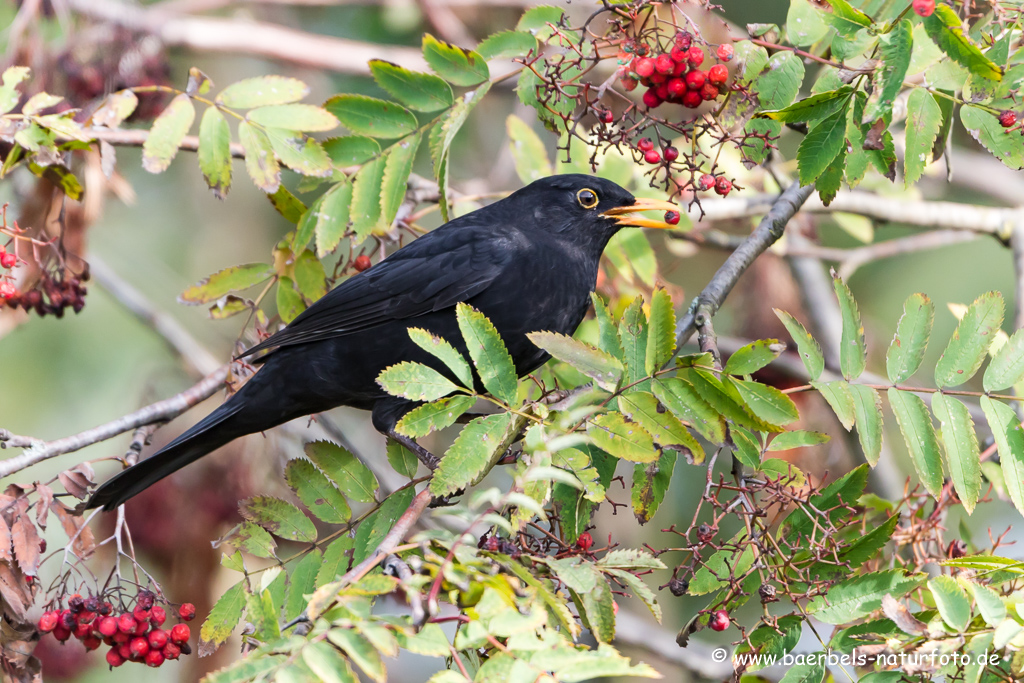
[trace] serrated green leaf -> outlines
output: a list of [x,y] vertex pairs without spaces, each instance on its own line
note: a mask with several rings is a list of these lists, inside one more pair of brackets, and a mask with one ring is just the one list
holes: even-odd
[[1006,343],[1002,345],[992,359],[984,374],[983,385],[986,392],[994,392],[1001,391],[1015,385],[1024,380],[1024,328],[1014,333]]
[[177,153],[183,139],[190,129],[195,117],[195,109],[190,96],[183,94],[178,94],[155,120],[143,145],[142,163],[144,169],[152,173],[159,173],[165,171]]
[[415,134],[399,141],[392,146],[388,151],[385,158],[381,192],[381,209],[384,226],[390,227],[393,223],[406,194],[408,181],[422,136]]
[[280,166],[274,152],[270,141],[266,133],[243,120],[238,126],[239,141],[245,153],[245,165],[248,173],[258,188],[269,194],[276,192],[280,185]]
[[991,588],[971,581],[969,585],[974,596],[978,611],[988,625],[995,628],[1007,618],[1007,610],[1002,598],[996,591]]
[[767,365],[785,350],[785,345],[776,339],[765,339],[752,342],[740,348],[730,356],[724,368],[725,373],[739,376],[752,374]]
[[919,368],[923,360],[932,329],[934,317],[934,305],[927,296],[918,293],[910,295],[904,304],[904,311],[897,325],[897,329],[886,355],[887,375],[894,384],[899,384],[910,378]]
[[817,380],[820,376],[824,369],[824,358],[820,347],[803,325],[787,312],[777,309],[772,310],[784,325],[796,344],[800,356],[808,373],[810,380]]
[[[384,538],[411,503],[416,491],[409,487],[394,492],[385,499],[380,508],[366,517],[358,526],[354,546],[352,559],[353,565],[357,565],[366,559],[372,556]],[[381,580],[389,577],[377,575]]]
[[838,380],[829,382],[818,382],[812,381],[811,385],[818,391],[830,406],[845,429],[849,431],[854,426],[856,418],[856,411],[850,385],[847,381]]
[[846,166],[847,148],[844,147],[817,179],[814,186],[823,205],[828,207],[835,198],[841,188]]
[[653,437],[639,423],[628,421],[621,413],[613,412],[596,417],[587,423],[587,432],[597,447],[618,458],[632,462],[648,463],[658,459],[658,452],[654,447]]
[[178,298],[179,302],[186,304],[202,304],[209,303],[218,299],[230,292],[244,290],[266,280],[273,275],[274,271],[273,267],[267,264],[249,264],[227,268],[215,273],[184,291]]
[[450,83],[460,86],[472,86],[488,79],[490,75],[485,59],[476,52],[464,49],[439,40],[426,32],[423,37],[422,48],[425,59],[433,71]]
[[902,89],[911,59],[913,44],[912,25],[910,19],[902,19],[891,30],[880,38],[878,53],[881,61],[875,68],[873,75],[873,93],[865,108],[862,123],[872,122],[891,110],[893,102]]
[[808,133],[800,144],[797,153],[798,166],[801,184],[808,185],[814,183],[843,151],[845,143],[846,117],[846,109],[843,108],[817,123]]
[[430,483],[430,490],[436,496],[443,496],[451,494],[475,483],[486,474],[506,449],[515,423],[512,413],[499,413],[474,419],[464,428],[443,457]]
[[901,597],[921,585],[925,581],[926,575],[907,575],[901,570],[888,570],[855,577],[832,586],[825,595],[815,598],[807,604],[807,612],[825,623],[834,624],[843,624],[868,615],[880,608],[882,596],[889,594],[896,598]]
[[786,20],[786,29],[790,42],[794,45],[800,47],[810,46],[822,39],[828,34],[830,28],[823,16],[813,5],[806,0],[793,0],[790,4]]
[[733,454],[736,459],[745,466],[754,469],[760,469],[762,465],[761,458],[762,456],[761,447],[757,440],[750,431],[744,428],[737,427],[730,430],[730,434],[735,448]]
[[662,449],[671,449],[683,453],[691,464],[699,464],[704,461],[705,454],[698,441],[688,432],[683,424],[670,412],[664,408],[652,393],[638,391],[619,396],[618,401],[619,410],[631,420],[637,423],[649,433],[657,446]]
[[396,103],[356,94],[343,94],[332,97],[325,102],[324,108],[336,117],[344,126],[357,135],[388,139],[404,137],[416,131],[418,125],[415,115],[407,109]]
[[707,440],[720,445],[725,439],[725,428],[724,421],[720,413],[704,400],[691,384],[676,378],[659,378],[652,382],[653,393],[672,414],[692,427]]
[[308,86],[298,79],[272,75],[244,79],[227,87],[217,96],[216,101],[229,107],[243,109],[265,106],[291,103],[300,100],[308,94],[309,90]]
[[783,432],[774,437],[768,446],[767,451],[776,451],[789,450],[797,448],[814,446],[826,443],[831,439],[827,434],[818,432],[798,430]]
[[936,364],[935,373],[935,382],[940,388],[957,386],[969,380],[977,371],[986,356],[988,350],[1003,321],[1004,304],[1002,296],[999,292],[989,292],[977,298],[968,308],[958,325],[946,348]]
[[457,395],[418,406],[404,415],[395,426],[395,430],[400,434],[414,438],[420,438],[432,432],[451,426],[457,419],[474,405],[477,400],[475,396]]
[[244,610],[247,594],[246,588],[247,580],[244,579],[230,588],[218,599],[200,630],[200,637],[202,642],[217,647],[227,639],[241,618]]
[[1002,79],[1002,69],[987,57],[965,32],[960,18],[949,4],[938,3],[933,13],[923,19],[923,24],[928,35],[949,58],[977,75],[987,79],[998,81]]
[[305,304],[296,288],[293,279],[286,277],[279,277],[276,295],[276,303],[278,315],[285,324],[292,322],[305,308]]
[[265,132],[275,154],[282,163],[289,168],[301,174],[311,177],[325,177],[332,174],[333,170],[331,161],[317,140],[297,132],[278,128],[266,128]]
[[648,334],[647,319],[642,310],[643,304],[643,297],[637,296],[629,305],[623,313],[619,325],[619,337],[623,352],[623,360],[625,367],[624,384],[635,385],[633,390],[647,390],[647,382],[640,382],[646,375],[646,355],[648,343],[647,338]]
[[312,542],[316,541],[317,535],[316,529],[311,520],[296,507],[286,501],[269,496],[254,496],[243,501],[239,504],[239,509],[243,517],[258,524],[277,536],[286,540]]
[[394,439],[388,439],[387,444],[387,454],[388,460],[393,469],[400,474],[409,478],[413,478],[418,468],[418,460],[414,453]]
[[273,557],[275,553],[276,543],[267,531],[260,526],[250,521],[243,521],[226,540],[238,549],[258,557]]
[[448,83],[435,75],[411,71],[400,66],[383,60],[371,60],[368,65],[376,83],[393,97],[411,109],[424,112],[435,112],[451,106],[454,102],[454,96]]
[[631,493],[631,501],[635,517],[642,526],[651,520],[663,502],[669,487],[677,458],[676,451],[665,449],[654,463],[646,464],[638,464],[634,466]]
[[[802,60],[796,55],[787,51],[780,51],[768,59],[762,48],[758,47],[759,51],[752,54],[765,58],[765,63],[755,58],[752,73],[757,73],[750,87],[762,109],[776,110],[783,108],[792,103],[799,91],[805,72]],[[747,122],[744,129],[747,134],[762,135],[768,140],[780,136],[783,125],[779,122],[763,119],[754,119]],[[750,162],[761,163],[766,159],[771,147],[767,145],[755,145],[743,150]],[[758,71],[756,67],[759,63],[762,68]],[[744,116],[752,114],[748,111]]]
[[595,380],[598,386],[608,391],[615,391],[622,377],[623,369],[621,362],[609,354],[586,343],[561,334],[550,332],[534,332],[526,334],[532,342],[558,360],[566,363],[585,375]]
[[281,655],[273,655],[269,656],[253,656],[242,658],[228,666],[206,675],[203,679],[204,683],[239,683],[257,680],[261,675],[271,672],[285,662],[287,656]]
[[343,168],[362,164],[381,153],[380,143],[370,137],[355,135],[330,138],[322,142],[322,146],[336,168]]
[[420,328],[409,328],[409,335],[413,342],[422,349],[442,361],[446,366],[466,388],[472,389],[474,385],[472,370],[464,357],[446,340]]
[[[756,416],[745,405],[744,397],[728,377],[729,382],[724,382],[709,371],[691,368],[680,368],[679,377],[690,383],[704,401],[711,405],[720,415],[738,425],[757,431],[777,432],[782,431],[779,427],[771,424]],[[763,405],[753,397],[760,409]]]
[[630,588],[636,597],[640,599],[648,608],[657,621],[660,623],[662,619],[662,611],[660,606],[657,602],[656,595],[644,581],[632,573],[619,569],[605,569],[604,571],[608,574],[615,577]]
[[509,405],[517,406],[518,380],[513,362],[501,337],[491,322],[481,313],[468,304],[460,302],[456,307],[456,314],[460,330],[465,340],[469,354],[486,389],[495,397]]
[[229,191],[231,183],[232,165],[230,146],[230,131],[224,117],[216,107],[209,107],[205,112],[200,123],[198,158],[200,168],[208,185],[218,199],[223,199]]
[[956,398],[937,393],[932,396],[932,409],[941,424],[941,432],[945,449],[947,466],[956,491],[968,514],[972,513],[980,495],[981,487],[980,452],[972,418],[966,406]]
[[448,180],[449,176],[448,159],[451,144],[472,110],[479,104],[490,89],[490,82],[485,82],[481,86],[459,98],[447,117],[439,124],[432,129],[430,137],[430,147],[435,177],[438,183],[439,193],[439,204],[443,221],[449,221],[448,188]]
[[289,486],[312,513],[325,522],[333,524],[341,524],[347,522],[351,516],[351,511],[347,502],[341,492],[327,479],[325,475],[310,462],[303,459],[296,459],[289,462],[285,471],[285,479]]
[[873,468],[880,458],[883,435],[883,419],[880,395],[875,389],[862,385],[850,385],[849,388],[853,401],[855,420],[860,444],[866,460]]
[[647,337],[647,344],[644,367],[647,374],[652,375],[670,361],[675,351],[675,330],[676,320],[671,298],[665,290],[659,288],[654,291],[650,305],[650,316]]
[[516,26],[516,31],[524,31],[536,36],[540,40],[547,40],[551,34],[550,24],[557,26],[565,12],[563,8],[547,5],[529,8],[520,18]]
[[957,632],[962,632],[966,629],[971,617],[971,609],[969,600],[966,593],[957,581],[950,576],[940,575],[928,580],[928,587],[931,592],[940,615],[945,623]]
[[[312,232],[316,239],[317,255],[322,258],[335,250],[348,229],[350,217],[349,212],[353,194],[353,186],[347,182],[342,182],[333,186],[317,200],[309,210],[308,217],[303,219],[312,223]],[[303,247],[308,239],[303,240],[296,236],[296,247]],[[297,233],[305,232],[301,224]]]
[[883,522],[852,542],[840,555],[839,559],[840,563],[848,563],[850,568],[856,568],[874,557],[885,545],[891,538],[900,520],[900,515],[893,515]]
[[866,361],[866,345],[864,337],[864,329],[857,303],[845,282],[836,275],[832,280],[838,298],[842,319],[842,329],[840,353],[840,364],[844,377],[848,380],[856,379],[864,372]]
[[784,123],[815,121],[825,119],[847,105],[854,89],[850,86],[843,86],[837,89],[809,96],[781,109],[765,110],[758,112],[757,117],[770,119]]
[[307,299],[311,301],[316,301],[325,295],[327,291],[326,282],[326,275],[322,264],[313,252],[309,250],[303,250],[295,259],[293,266],[293,277],[298,291]]
[[523,57],[537,50],[537,39],[529,32],[518,30],[507,30],[492,34],[479,43],[476,50],[486,61],[502,58],[511,59],[518,57]]
[[333,114],[318,106],[307,104],[280,104],[257,107],[251,110],[246,114],[246,120],[266,127],[285,129],[291,131],[322,132],[331,130],[339,126],[339,121]]
[[602,578],[598,580],[595,588],[579,595],[582,604],[585,621],[593,636],[601,643],[609,643],[615,638],[615,620],[614,597],[607,581]]
[[552,174],[551,163],[544,143],[530,125],[514,114],[510,114],[506,120],[506,128],[509,139],[509,145],[517,174],[524,184],[528,184],[534,181]]
[[925,487],[933,496],[938,497],[943,484],[943,476],[940,452],[933,424],[924,401],[915,394],[890,388],[888,392],[889,403],[894,413],[915,467],[920,478]]
[[374,229],[383,225],[381,213],[381,191],[385,166],[382,157],[364,165],[355,175],[353,181],[353,194],[350,208],[351,228],[354,234],[353,238],[354,244],[359,244],[368,237]]
[[615,323],[604,300],[594,292],[591,292],[591,299],[598,325],[599,348],[617,359],[621,360],[623,353]]
[[[823,661],[819,661],[811,664],[798,664],[787,669],[779,683],[821,683],[825,675],[825,667]],[[838,0],[827,0],[834,3]]]
[[358,677],[352,670],[348,662],[339,651],[323,640],[311,643],[302,649],[302,660],[322,683],[358,683]]
[[316,578],[322,562],[322,555],[319,549],[314,548],[299,561],[291,572],[286,590],[285,600],[283,608],[284,618],[288,620],[294,619],[304,612],[308,603],[306,596],[316,591]]
[[1024,169],[1024,145],[1020,136],[1009,133],[1000,125],[996,115],[982,108],[964,105],[960,109],[960,116],[962,124],[971,136],[981,144],[996,158],[1009,168],[1016,170]]
[[743,401],[743,405],[757,418],[774,427],[781,427],[794,421],[799,418],[799,412],[792,400],[776,388],[757,382],[737,379],[729,377],[729,381],[738,391]]
[[909,187],[917,183],[923,174],[925,168],[933,159],[933,149],[943,124],[943,113],[936,96],[922,88],[916,88],[910,94],[907,105],[906,137],[905,148],[905,187]]
[[1014,410],[1005,404],[982,395],[980,402],[991,429],[999,454],[1007,492],[1017,509],[1024,515],[1024,433],[1021,428],[1021,422]]
[[415,401],[433,401],[458,391],[459,387],[432,368],[418,363],[408,362],[403,362],[387,368],[378,375],[377,381],[380,386],[393,395],[403,397]]
[[348,498],[365,503],[375,502],[375,492],[378,487],[377,480],[371,471],[352,454],[340,446],[327,441],[317,441],[305,444],[304,451],[307,457],[326,475],[328,479],[341,489]]

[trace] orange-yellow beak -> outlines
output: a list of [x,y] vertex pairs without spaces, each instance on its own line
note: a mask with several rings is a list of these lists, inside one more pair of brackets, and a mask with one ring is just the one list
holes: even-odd
[[618,207],[605,211],[602,215],[609,218],[615,218],[618,225],[623,226],[662,229],[678,229],[678,225],[671,225],[661,220],[656,220],[632,214],[645,211],[671,211],[680,212],[680,208],[668,201],[640,197],[636,199],[634,204],[630,206]]

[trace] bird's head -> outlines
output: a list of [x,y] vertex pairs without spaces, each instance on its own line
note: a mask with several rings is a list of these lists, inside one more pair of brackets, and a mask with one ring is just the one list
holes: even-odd
[[507,201],[511,200],[520,216],[533,216],[538,226],[546,230],[569,233],[578,238],[591,237],[606,240],[623,227],[635,227],[673,229],[677,227],[660,220],[639,215],[643,211],[679,211],[678,207],[667,201],[636,197],[616,183],[599,177],[582,174],[562,174],[539,179],[510,196]]

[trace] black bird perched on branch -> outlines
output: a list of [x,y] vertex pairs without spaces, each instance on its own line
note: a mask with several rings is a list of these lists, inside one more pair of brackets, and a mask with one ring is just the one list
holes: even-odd
[[388,394],[375,381],[381,370],[402,361],[418,361],[450,376],[445,366],[410,341],[408,327],[420,327],[444,338],[466,353],[455,315],[456,304],[464,301],[487,315],[504,340],[520,377],[538,368],[550,357],[527,338],[527,332],[542,330],[572,335],[590,306],[589,294],[595,287],[601,254],[611,237],[624,226],[673,228],[667,223],[632,215],[643,210],[675,210],[669,202],[637,198],[613,182],[587,175],[569,174],[541,179],[495,203],[454,220],[417,239],[369,269],[350,278],[308,308],[281,331],[246,352],[245,356],[270,349],[261,359],[262,368],[227,401],[156,454],[114,476],[94,493],[87,506],[111,510],[166,476],[240,436],[262,431],[296,418],[344,405],[372,411],[373,427],[407,445],[423,459],[434,457],[409,439],[394,432],[396,422],[417,404]]

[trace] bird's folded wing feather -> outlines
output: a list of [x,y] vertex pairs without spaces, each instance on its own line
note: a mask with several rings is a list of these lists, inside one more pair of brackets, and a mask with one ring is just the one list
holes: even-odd
[[244,357],[265,349],[300,344],[343,336],[366,330],[390,321],[411,318],[454,306],[475,296],[495,281],[513,258],[517,247],[514,232],[496,227],[464,226],[450,224],[416,240],[367,271],[349,279],[310,306],[284,329],[245,352]]

